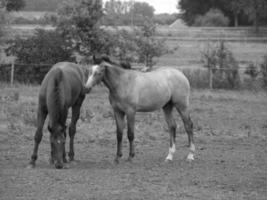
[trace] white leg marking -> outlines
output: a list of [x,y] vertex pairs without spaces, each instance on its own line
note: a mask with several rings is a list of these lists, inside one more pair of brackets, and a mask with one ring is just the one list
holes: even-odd
[[168,156],[166,157],[166,161],[172,161],[173,159],[173,155],[175,152],[176,151],[175,144],[173,144],[171,148],[169,148]]
[[196,145],[192,144],[190,146],[190,151],[187,157],[188,162],[189,161],[193,161],[194,159],[194,154],[193,154],[195,151],[195,146]]
[[195,145],[193,144],[190,145],[190,150],[191,152],[195,152]]
[[187,157],[188,162],[189,161],[193,161],[194,160],[194,156],[192,152],[190,152]]

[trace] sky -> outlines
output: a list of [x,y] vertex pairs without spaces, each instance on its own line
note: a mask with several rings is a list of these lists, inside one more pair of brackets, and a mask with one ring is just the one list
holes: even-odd
[[[154,7],[155,11],[154,13],[156,14],[163,13],[176,13],[178,12],[177,5],[178,0],[135,0],[133,1],[145,2],[149,4]],[[123,1],[130,1],[128,0],[120,0]],[[104,2],[106,1],[108,0],[104,0]]]

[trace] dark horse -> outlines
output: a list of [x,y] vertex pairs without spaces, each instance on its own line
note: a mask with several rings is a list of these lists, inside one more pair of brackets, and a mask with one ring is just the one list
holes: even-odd
[[92,73],[88,78],[85,88],[90,89],[102,80],[110,92],[109,99],[114,111],[117,129],[117,151],[115,161],[119,163],[119,159],[122,155],[122,137],[125,124],[124,118],[127,117],[127,124],[128,130],[127,134],[130,145],[129,156],[129,161],[134,157],[135,153],[133,142],[134,138],[134,132],[135,116],[136,112],[148,112],[163,108],[165,118],[169,128],[170,136],[170,145],[168,155],[166,158],[167,161],[172,161],[175,150],[176,123],[172,115],[173,108],[176,108],[184,123],[185,129],[188,135],[189,145],[190,151],[187,157],[188,160],[194,160],[195,146],[193,140],[193,125],[188,111],[189,103],[190,86],[188,80],[183,73],[178,70],[171,68],[164,68],[145,73],[132,70],[126,70],[116,66],[115,64],[104,60],[99,64],[93,66]]
[[80,108],[87,92],[90,92],[83,87],[89,75],[89,70],[82,66],[68,62],[62,62],[54,65],[46,75],[42,82],[39,94],[37,125],[37,129],[34,138],[34,147],[32,157],[31,155],[30,167],[35,167],[35,162],[37,159],[38,147],[43,135],[42,131],[46,117],[49,116],[48,129],[50,133],[51,153],[51,157],[50,162],[55,164],[56,168],[63,168],[63,162],[66,162],[65,144],[66,134],[66,121],[68,113],[68,109],[72,107],[72,113],[71,122],[69,126],[69,135],[70,139],[69,156],[70,161],[74,160],[74,137],[76,130],[76,123],[79,117],[80,112]]

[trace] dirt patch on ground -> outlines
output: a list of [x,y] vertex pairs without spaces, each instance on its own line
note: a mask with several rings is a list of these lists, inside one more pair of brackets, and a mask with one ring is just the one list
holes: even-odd
[[128,148],[127,137],[124,137],[123,148],[124,155],[120,164],[113,164],[116,146],[115,124],[105,89],[97,88],[88,96],[83,106],[75,140],[75,154],[76,162],[69,164],[69,169],[57,170],[48,164],[50,149],[48,140],[49,136],[46,130],[40,148],[36,169],[26,169],[32,152],[38,88],[34,87],[23,87],[11,91],[19,94],[12,97],[8,88],[1,89],[0,126],[0,167],[1,183],[0,199],[6,200],[23,199],[131,199],[267,199],[267,144],[266,140],[267,132],[267,97],[266,93],[251,94],[247,92],[243,93],[222,91],[194,91],[191,98],[192,106],[191,110],[195,128],[195,142],[197,146],[196,160],[191,163],[186,162],[185,158],[188,152],[187,141],[180,118],[176,115],[178,123],[177,148],[173,163],[165,163],[164,160],[167,154],[169,137],[163,115],[161,111],[144,114],[138,114],[136,118],[136,156],[132,163],[127,162]]

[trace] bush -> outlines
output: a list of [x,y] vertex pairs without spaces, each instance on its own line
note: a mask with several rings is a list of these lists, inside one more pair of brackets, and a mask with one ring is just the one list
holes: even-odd
[[249,63],[249,64],[246,68],[245,72],[244,73],[248,75],[249,75],[249,77],[253,80],[255,80],[257,77],[259,73],[257,67],[257,65],[253,63]]
[[220,41],[220,42],[212,46],[208,43],[207,49],[205,49],[202,53],[201,51],[202,56],[202,60],[204,64],[204,67],[208,68],[210,75],[210,88],[225,88],[232,89],[237,88],[240,86],[239,67],[238,63],[234,57],[233,53],[225,46],[224,41]]
[[26,64],[54,64],[61,61],[74,61],[74,58],[72,56],[72,52],[66,47],[66,43],[59,33],[55,31],[48,31],[39,29],[35,32],[34,36],[27,38],[28,39],[19,38],[9,41],[9,46],[6,50],[7,55],[12,55],[17,57],[16,62]]
[[208,26],[212,27],[217,26],[228,26],[229,24],[229,19],[225,16],[224,15],[221,10],[215,9],[210,9],[205,15],[201,15],[196,17],[194,24],[194,26]]

